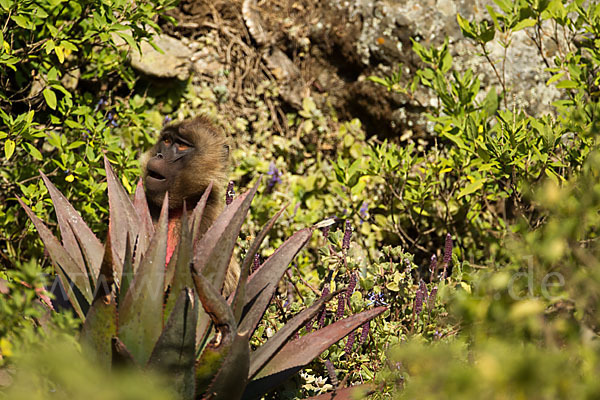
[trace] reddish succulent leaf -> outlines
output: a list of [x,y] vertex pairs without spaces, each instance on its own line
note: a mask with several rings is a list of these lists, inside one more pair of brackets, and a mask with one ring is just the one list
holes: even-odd
[[264,226],[261,231],[256,237],[250,247],[241,266],[241,273],[232,303],[232,307],[236,321],[239,322],[242,314],[245,302],[246,284],[251,267],[254,261],[255,256],[265,238],[270,231],[277,220],[285,210],[286,206],[284,206],[281,210],[274,215]]
[[79,339],[82,345],[83,350],[89,354],[96,365],[109,370],[112,362],[112,351],[111,338],[115,336],[117,332],[117,316],[116,303],[113,296],[109,294],[108,298],[99,296],[95,298],[86,316],[84,323],[82,327]]
[[325,393],[317,396],[311,397],[306,400],[351,400],[360,399],[364,398],[375,391],[375,386],[371,384],[362,384],[340,389],[334,390],[333,392]]
[[307,365],[311,361],[332,345],[366,322],[372,319],[386,310],[386,307],[379,307],[359,313],[334,323],[286,344],[259,372],[256,376],[260,378]]
[[[75,312],[79,318],[83,321],[85,318],[85,314],[84,310],[88,308],[88,304],[85,300],[80,298],[84,295],[78,296],[77,297],[76,292],[81,293],[77,288],[75,283],[68,279],[67,275],[63,269],[59,264],[55,269],[55,273],[57,274],[58,278],[54,283],[59,282],[63,291],[59,294],[64,298],[68,299],[69,303],[73,306]],[[52,289],[51,292],[57,294]]]
[[212,190],[213,183],[211,181],[193,210],[192,215],[190,221],[190,229],[191,229],[194,246],[195,250],[196,245],[200,238],[199,235],[200,222],[201,222],[204,210],[209,196]]
[[138,364],[145,365],[148,360],[156,342],[162,331],[162,311],[164,292],[164,275],[166,251],[168,203],[168,197],[165,196],[159,220],[148,251],[144,256],[134,276],[123,303],[119,305],[119,337],[128,348]]
[[149,244],[150,240],[154,233],[154,227],[151,216],[141,178],[138,182],[134,196],[133,205],[138,215],[140,223],[139,225],[140,231],[136,246],[138,250],[142,255],[147,249],[147,245]]
[[148,367],[162,372],[169,377],[181,399],[192,399],[194,395],[195,383],[195,370],[194,366],[196,355],[195,345],[196,341],[197,305],[194,301],[193,291],[187,288],[180,291],[172,312],[164,329],[156,344],[148,363]]
[[46,175],[40,172],[51,197],[55,210],[60,228],[63,245],[69,254],[77,264],[83,266],[87,264],[89,271],[87,271],[94,282],[100,270],[100,265],[102,261],[103,246],[84,221],[81,216],[67,200],[50,181]]
[[237,332],[237,328],[232,311],[227,302],[216,288],[202,275],[192,271],[192,275],[196,290],[203,307],[204,313],[200,314],[198,323],[197,334],[197,343],[202,344],[207,338],[211,319],[217,330],[221,332],[222,336],[220,343],[216,348],[209,344],[201,356],[210,364],[202,367],[203,371],[197,371],[197,381],[200,386],[200,381],[211,380],[208,376],[215,373],[209,371],[223,359],[224,355],[229,351],[228,347],[232,340],[231,336]]
[[[165,273],[165,291],[172,284],[179,257],[183,250],[183,255],[187,262],[186,268],[189,270],[189,266],[193,254],[191,246],[191,235],[189,232],[187,207],[184,201],[182,213],[176,216],[169,213],[168,233],[167,244],[167,265]],[[185,286],[192,287],[191,275],[188,284],[177,289],[175,296],[178,296],[179,291]],[[189,246],[185,243],[189,241]],[[175,232],[178,228],[179,232]],[[183,238],[186,234],[186,239]],[[175,299],[173,299],[172,306]],[[172,244],[174,247],[171,249]]]
[[[165,281],[165,286],[170,285],[170,289],[165,306],[164,312],[166,317],[169,315],[179,295],[184,288],[189,287],[193,287],[193,283],[190,268],[192,253],[192,244],[191,233],[187,221],[187,215],[184,208],[181,220],[181,225],[180,229],[179,242],[176,250],[177,256],[172,258],[167,269]],[[175,264],[172,267],[170,264]]]
[[[123,267],[118,295],[119,295],[119,304],[123,304],[125,298],[134,276],[133,270],[132,259],[132,253],[130,245],[127,239],[125,254],[123,262]],[[107,246],[110,246],[110,238],[107,238]],[[111,245],[111,250],[114,258],[114,252]],[[110,229],[109,234],[110,236]],[[114,270],[113,275],[114,277]]]
[[249,355],[249,333],[246,332],[242,334],[238,333],[234,338],[230,350],[213,380],[208,389],[202,396],[201,399],[222,400],[235,400],[240,399],[245,389],[248,379]]
[[[118,259],[115,260],[116,268],[117,278],[120,282],[122,271],[122,261],[125,255],[125,241],[129,238],[131,248],[135,248],[134,240],[138,237],[141,223],[138,215],[128,195],[114,173],[107,157],[105,155],[104,160],[105,166],[110,210],[109,227],[112,233],[111,239],[113,247]],[[137,251],[134,255],[134,263],[133,267],[135,272],[140,261],[140,256],[143,252]]]
[[337,293],[331,293],[320,298],[309,307],[296,315],[290,320],[274,335],[264,344],[251,353],[250,360],[249,378],[252,378],[274,355],[288,340],[288,339],[312,318],[319,313],[321,307]]
[[[68,280],[72,281],[90,305],[92,299],[92,292],[90,283],[87,273],[83,268],[83,264],[77,264],[58,240],[46,226],[21,199],[17,197],[18,201],[25,211],[33,223],[46,247],[53,262],[60,267],[56,269],[60,277],[59,268],[69,277],[62,276],[64,288],[70,287]],[[77,312],[82,317],[82,309],[73,295],[68,297]]]
[[312,228],[306,228],[297,232],[285,241],[263,264],[249,279],[246,288],[246,309],[240,324],[240,330],[248,330],[253,332],[265,311],[270,301],[279,281],[287,269],[291,261],[310,239],[313,231]]
[[237,327],[233,315],[231,308],[221,294],[207,278],[200,274],[193,272],[192,275],[197,293],[204,309],[210,317],[217,328],[227,325],[228,334],[235,332]]
[[249,209],[251,202],[257,190],[260,180],[259,179],[252,189],[235,199],[219,216],[213,224],[203,236],[195,249],[194,260],[194,268],[202,273],[214,286],[220,290],[223,284],[228,266],[229,266],[233,251],[234,246],[237,240],[241,226]]

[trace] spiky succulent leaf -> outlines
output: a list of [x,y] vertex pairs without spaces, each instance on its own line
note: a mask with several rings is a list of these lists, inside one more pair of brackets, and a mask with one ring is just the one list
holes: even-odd
[[159,337],[162,331],[163,311],[162,313],[165,262],[167,241],[168,196],[165,196],[161,213],[156,229],[148,250],[142,259],[140,265],[136,271],[123,303],[119,305],[119,337],[140,365],[146,364],[156,341]]
[[108,239],[104,254],[100,270],[96,280],[97,284],[94,298],[89,310],[86,315],[79,338],[83,348],[97,364],[105,368],[109,369],[112,361],[111,338],[117,334],[117,311],[113,288],[114,288],[114,277],[113,252]]
[[229,350],[225,356],[224,360],[214,379],[202,396],[202,399],[219,400],[235,400],[240,399],[244,392],[248,379],[249,357],[249,331],[242,333],[238,333],[234,338]]
[[[227,302],[211,282],[200,273],[194,272],[192,274],[198,296],[202,303],[203,308],[210,317],[217,331],[214,338],[203,351],[197,364],[196,373],[196,386],[198,393],[205,393],[201,398],[214,399],[234,399],[239,388],[234,388],[233,380],[227,380],[229,376],[239,378],[239,368],[244,368],[242,375],[247,380],[249,352],[248,334],[238,335],[237,326],[231,309]],[[221,388],[229,386],[225,389]]]
[[216,328],[221,331],[222,335],[225,336],[238,330],[231,308],[221,294],[207,278],[200,274],[193,272],[192,275],[196,290],[203,307],[206,312],[210,317]]
[[212,225],[204,235],[196,247],[194,257],[194,267],[196,271],[200,272],[219,289],[222,287],[225,277],[242,224],[249,209],[252,200],[257,190],[260,180],[257,181],[254,187],[234,200],[217,218]]
[[249,377],[251,378],[275,355],[294,333],[295,333],[312,318],[317,315],[326,302],[330,300],[336,293],[330,293],[320,298],[309,307],[296,315],[291,319],[274,335],[264,344],[251,353],[250,360]]
[[387,307],[378,307],[351,316],[303,336],[286,344],[256,375],[257,380],[265,379],[271,376],[277,376],[277,380],[285,379],[286,371],[291,371],[306,365],[332,345],[366,322],[387,310]]
[[184,205],[184,211],[181,218],[179,241],[176,250],[176,257],[172,257],[167,268],[165,279],[165,286],[170,285],[170,290],[165,305],[165,316],[168,317],[180,293],[184,288],[193,286],[193,283],[190,268],[190,264],[192,260],[192,239],[187,220],[187,213]]
[[[146,243],[149,243],[150,239],[154,233],[154,227],[142,182],[142,179],[139,179],[137,184],[136,189],[134,196],[133,203],[134,208],[138,215],[140,222],[140,231],[139,235],[146,238]],[[140,248],[140,251],[145,252],[147,248]]]
[[[21,199],[17,197],[18,202],[23,208],[35,226],[54,264],[59,267],[56,271],[64,288],[68,291],[68,298],[78,316],[82,319],[84,318],[84,310],[87,310],[92,300],[92,292],[90,283],[87,274],[82,265],[78,265],[68,253],[58,240],[46,226]],[[70,282],[74,284],[76,288],[84,297],[83,301],[88,303],[82,304],[76,297]]]
[[109,295],[107,298],[101,297],[97,297],[93,302],[86,316],[80,335],[80,340],[83,350],[88,354],[95,364],[103,368],[110,369],[112,356],[111,345],[111,338],[115,336],[117,332],[117,314],[116,303],[113,295]]
[[168,376],[180,398],[185,399],[193,399],[195,386],[195,375],[194,366],[196,355],[195,343],[196,343],[197,306],[192,289],[187,288],[180,290],[175,305],[150,357],[148,367],[161,372]]
[[350,387],[335,390],[331,392],[322,394],[317,396],[311,397],[306,400],[351,400],[360,399],[364,398],[375,391],[374,385],[368,384],[361,384]]
[[285,210],[286,206],[283,206],[281,210],[274,215],[264,226],[261,231],[256,237],[247,252],[244,260],[241,266],[241,274],[238,285],[235,291],[234,297],[232,301],[232,307],[236,321],[240,321],[245,303],[246,289],[246,284],[251,266],[258,251],[263,241],[274,225],[277,220]]
[[191,229],[194,246],[195,249],[197,243],[200,239],[200,234],[199,230],[200,228],[200,224],[208,198],[212,190],[213,183],[211,181],[193,210],[191,219],[190,220],[190,229]]
[[[124,258],[123,263],[123,267],[121,279],[120,286],[118,293],[119,304],[123,304],[129,288],[133,279],[134,275],[133,268],[133,257],[130,244],[127,239],[126,245],[126,249]],[[107,247],[110,246],[110,238],[107,238]],[[113,257],[115,257],[114,254],[114,249],[113,252]],[[110,230],[109,233],[110,236]]]
[[[105,155],[104,160],[106,173],[109,203],[109,228],[112,233],[111,237],[112,245],[117,256],[115,260],[116,274],[117,281],[121,281],[122,263],[125,255],[126,241],[128,237],[131,248],[135,248],[135,241],[138,240],[138,249],[146,249],[149,244],[144,242],[145,236],[139,236],[141,221],[128,195],[123,187],[116,177],[108,159]],[[135,272],[140,262],[139,254],[143,254],[142,251],[135,251],[133,268]]]
[[63,246],[76,263],[82,266],[87,265],[86,269],[94,283],[99,273],[102,260],[103,248],[102,244],[83,220],[81,216],[67,200],[50,181],[45,174],[40,172],[43,180],[50,194],[55,210],[60,229]]
[[292,260],[311,238],[313,230],[312,228],[305,228],[295,233],[280,246],[263,264],[250,278],[246,286],[246,303],[239,329],[243,331],[248,330],[253,332],[265,311],[279,282]]

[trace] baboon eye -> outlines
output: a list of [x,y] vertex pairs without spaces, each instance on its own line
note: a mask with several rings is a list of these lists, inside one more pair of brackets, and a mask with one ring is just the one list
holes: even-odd
[[163,141],[164,144],[168,146],[170,146],[172,142],[171,139],[167,138],[164,138]]
[[179,142],[178,141],[177,146],[179,151],[185,151],[191,148],[190,147],[190,146],[186,144]]

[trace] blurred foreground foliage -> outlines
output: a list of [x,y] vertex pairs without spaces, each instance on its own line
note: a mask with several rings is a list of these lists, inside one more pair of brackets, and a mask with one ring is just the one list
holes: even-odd
[[[186,87],[178,96],[141,96],[123,52],[97,35],[120,30],[121,20],[97,25],[106,32],[68,39],[79,47],[62,61],[56,51],[34,45],[52,30],[35,29],[14,17],[22,14],[37,25],[66,23],[73,16],[47,12],[57,1],[44,6],[49,17],[41,20],[32,12],[34,3],[3,0],[0,4],[15,37],[21,35],[22,51],[3,29],[1,72],[33,85],[31,72],[40,65],[48,89],[58,94],[57,101],[42,90],[34,100],[14,101],[21,94],[3,78],[0,138],[4,147],[0,237],[7,245],[2,254],[5,268],[29,274],[29,278],[6,271],[1,276],[23,291],[25,298],[13,296],[3,311],[0,342],[4,365],[11,368],[34,347],[49,340],[38,322],[35,290],[17,286],[21,280],[40,287],[28,269],[47,270],[30,259],[43,259],[39,241],[15,207],[14,196],[22,194],[42,220],[50,220],[48,193],[36,178],[38,169],[66,179],[61,189],[100,233],[106,229],[106,194],[99,163],[102,149],[122,168],[117,173],[129,187],[136,173],[136,152],[148,142],[167,112],[182,118],[203,110],[237,136],[235,179],[238,187],[245,187],[259,173],[265,174],[238,250],[241,255],[269,216],[288,203],[287,210],[259,253],[266,259],[292,232],[330,217],[338,217],[335,224],[314,235],[308,251],[299,254],[252,339],[255,348],[274,335],[291,316],[329,291],[343,289],[345,302],[330,303],[316,321],[301,330],[301,335],[338,317],[379,305],[389,305],[388,312],[332,347],[273,396],[284,399],[321,394],[339,385],[373,381],[379,387],[373,398],[598,398],[600,269],[597,238],[600,214],[600,152],[598,146],[598,96],[600,57],[600,5],[580,0],[496,0],[487,20],[471,21],[456,17],[464,35],[480,47],[482,60],[495,70],[508,60],[492,58],[491,44],[510,47],[513,35],[526,34],[542,51],[549,40],[561,49],[551,56],[543,51],[536,55],[546,67],[547,85],[555,85],[562,95],[548,115],[531,115],[512,104],[511,86],[519,85],[498,73],[496,85],[483,91],[478,77],[471,70],[459,71],[453,64],[451,44],[427,47],[414,41],[413,48],[423,63],[414,76],[371,77],[374,82],[406,95],[425,87],[440,101],[428,110],[432,139],[426,143],[388,142],[366,137],[358,120],[338,121],[307,96],[298,114],[288,114],[289,138],[276,133],[262,96],[276,96],[274,84],[267,81],[255,101],[255,116],[230,122],[216,112],[217,96],[205,88]],[[119,15],[131,24],[154,24],[149,10],[139,14],[129,9],[131,2],[89,1],[74,24],[84,31],[94,24],[93,2],[109,20]],[[70,98],[57,87],[68,63],[81,67],[83,78]],[[54,314],[52,322],[60,332],[73,332],[76,322]],[[61,13],[79,11],[71,2],[62,2]],[[99,96],[94,94],[108,78],[112,83]],[[108,5],[121,5],[122,11],[106,13]],[[133,28],[134,42],[146,34]],[[151,13],[170,3],[162,1]]]

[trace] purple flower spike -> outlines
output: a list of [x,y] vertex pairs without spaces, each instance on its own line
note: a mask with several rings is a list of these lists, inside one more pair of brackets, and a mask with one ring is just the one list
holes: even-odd
[[445,244],[443,262],[443,270],[442,279],[445,279],[447,276],[447,270],[449,266],[452,259],[452,253],[453,243],[451,235],[448,233],[446,237]]
[[423,295],[423,298],[426,299],[427,299],[428,296],[428,292],[427,287],[424,281],[422,280],[420,280],[419,289]]
[[348,339],[345,348],[345,350],[344,350],[346,354],[350,354],[351,351],[355,340],[355,335],[356,331],[353,331],[349,334]]
[[417,290],[414,302],[414,309],[416,313],[416,314],[420,314],[423,308],[423,293],[420,289],[418,290]]
[[448,233],[445,240],[444,258],[443,259],[444,264],[449,264],[451,261],[452,255],[453,241],[451,235]]
[[[326,311],[326,307],[324,306],[323,306],[319,319],[319,328],[323,328],[325,324]],[[327,296],[330,292],[329,286],[327,285],[325,285],[324,289],[323,289],[321,297],[323,297]]]
[[351,236],[352,234],[352,230],[351,221],[348,219],[346,219],[345,226],[343,241],[342,248],[345,253],[348,249],[349,249]]
[[310,333],[312,331],[314,324],[315,320],[316,319],[312,318],[310,320],[306,322],[305,327],[306,333]]
[[335,369],[331,361],[327,360],[326,362],[325,360],[325,364],[331,384],[335,387],[337,387],[338,383],[339,383]]
[[362,326],[361,337],[360,335],[359,342],[359,346],[361,346],[366,340],[368,336],[369,332],[370,325],[370,321],[366,321]]
[[436,285],[431,291],[429,295],[428,302],[428,309],[431,311],[435,305],[435,300],[437,293],[438,289]]
[[342,318],[344,314],[345,306],[346,301],[344,293],[343,293],[338,296],[338,307],[336,313],[336,319],[338,319]]
[[345,298],[347,301],[349,307],[350,305],[350,299],[356,286],[357,280],[356,274],[353,273],[350,277],[349,285],[348,286],[345,294]]
[[251,273],[253,273],[260,267],[261,263],[260,258],[260,256],[257,252],[254,257],[253,264],[251,269]]
[[226,197],[226,204],[229,205],[233,200],[235,193],[234,186],[234,182],[232,181],[230,181],[227,188]]
[[430,267],[431,279],[433,280],[434,277],[437,271],[437,258],[435,254],[431,256]]

